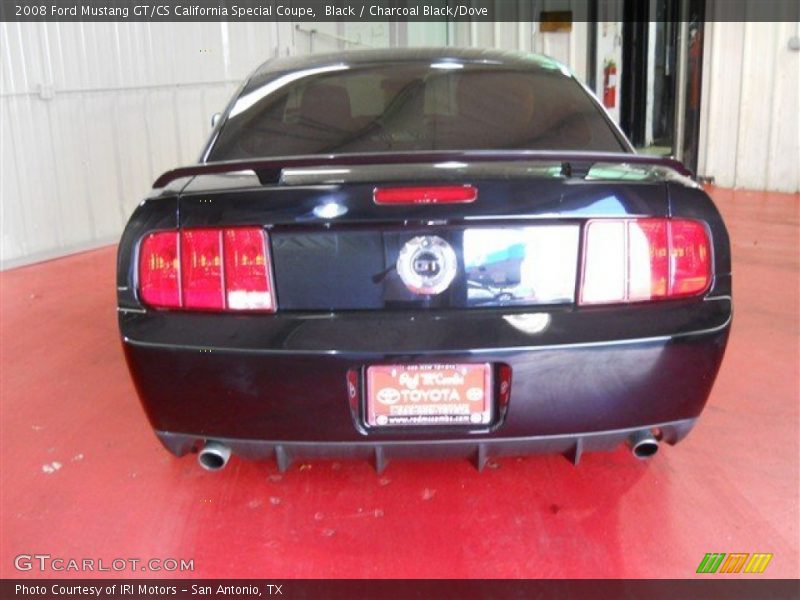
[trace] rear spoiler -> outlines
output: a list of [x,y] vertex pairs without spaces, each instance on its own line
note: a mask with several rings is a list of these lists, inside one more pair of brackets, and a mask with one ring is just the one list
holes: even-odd
[[250,171],[255,172],[262,183],[274,183],[279,180],[281,171],[285,168],[337,166],[389,165],[457,161],[466,163],[536,161],[561,163],[562,174],[567,177],[584,177],[595,163],[647,165],[667,168],[687,177],[693,177],[692,172],[676,159],[628,153],[602,153],[559,151],[505,150],[491,151],[446,151],[336,154],[237,160],[205,163],[182,167],[165,172],[153,183],[153,188],[161,188],[178,179],[192,176]]

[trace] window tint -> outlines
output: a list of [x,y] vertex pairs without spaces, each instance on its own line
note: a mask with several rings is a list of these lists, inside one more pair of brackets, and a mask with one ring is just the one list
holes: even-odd
[[379,152],[394,151],[516,149],[622,151],[623,147],[599,109],[577,82],[557,71],[532,71],[467,65],[464,69],[434,69],[430,65],[396,64],[377,67],[345,68],[307,75],[293,72],[243,94],[237,99],[210,155],[209,160],[330,153]]

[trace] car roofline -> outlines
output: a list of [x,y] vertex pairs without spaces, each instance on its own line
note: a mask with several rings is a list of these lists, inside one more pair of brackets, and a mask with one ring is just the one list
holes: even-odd
[[400,63],[441,62],[451,62],[457,64],[477,64],[510,68],[520,68],[549,71],[560,71],[566,75],[570,75],[569,69],[557,60],[546,55],[503,50],[455,47],[424,47],[420,48],[392,48],[342,51],[308,55],[271,58],[260,64],[250,75],[248,89],[260,85],[278,74],[295,70],[314,69],[336,64],[346,64],[355,68],[373,65]]

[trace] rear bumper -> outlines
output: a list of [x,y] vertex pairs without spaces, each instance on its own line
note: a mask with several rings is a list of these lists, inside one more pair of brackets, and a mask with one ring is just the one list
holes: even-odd
[[[626,440],[632,431],[660,426],[668,443],[680,441],[704,407],[723,357],[731,319],[731,302],[728,296],[680,303],[541,312],[535,318],[519,321],[520,311],[494,310],[443,312],[294,314],[249,316],[121,310],[120,321],[126,356],[136,387],[152,425],[170,452],[181,455],[204,440],[220,440],[245,456],[276,456],[283,464],[293,456],[387,457],[433,455],[475,456],[480,465],[487,456],[536,452],[559,452],[578,457],[583,451],[610,448]],[[363,398],[354,403],[348,395],[348,374],[372,364],[477,362],[507,365],[513,370],[510,398],[498,421],[486,429],[429,428],[397,431],[363,429]]]
[[[370,461],[378,472],[382,472],[388,462],[394,459],[449,458],[465,458],[473,461],[478,470],[482,470],[490,459],[505,456],[516,456],[540,453],[562,454],[577,465],[584,452],[609,451],[626,442],[640,428],[636,428],[569,435],[543,436],[473,440],[447,440],[359,442],[298,442],[228,439],[214,439],[232,448],[233,453],[247,459],[274,459],[281,473],[286,471],[294,461],[310,459],[358,459]],[[178,456],[198,450],[206,440],[197,436],[156,431],[158,438],[169,451]],[[661,441],[673,445],[683,439],[694,426],[696,419],[684,420],[653,425],[645,429],[659,428],[661,432]]]

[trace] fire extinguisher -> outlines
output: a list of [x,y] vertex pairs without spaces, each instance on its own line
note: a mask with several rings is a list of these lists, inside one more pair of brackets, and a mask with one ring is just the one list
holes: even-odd
[[616,103],[617,68],[615,62],[612,60],[606,60],[604,68],[603,103],[606,108],[614,108]]

